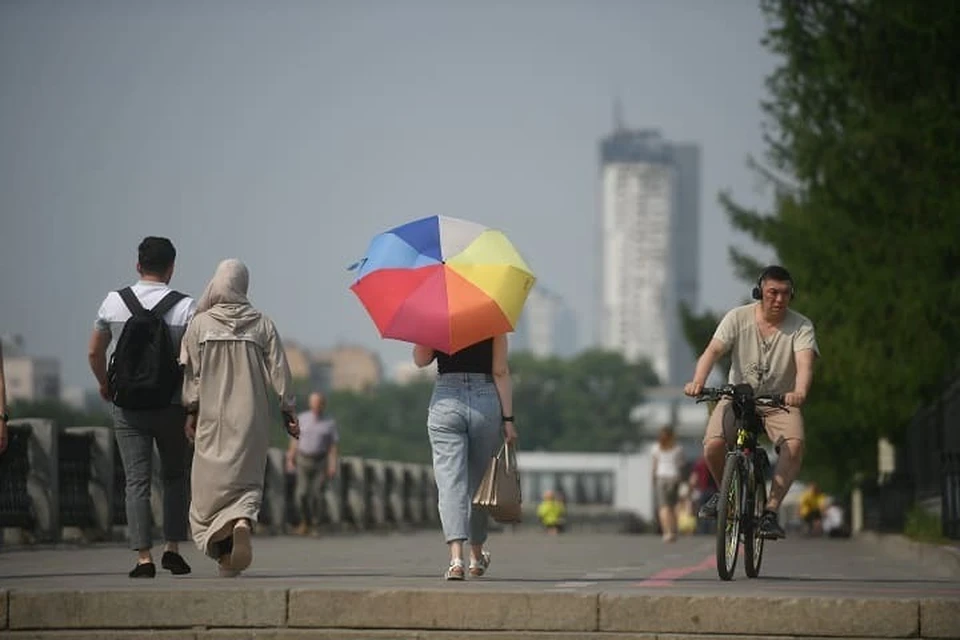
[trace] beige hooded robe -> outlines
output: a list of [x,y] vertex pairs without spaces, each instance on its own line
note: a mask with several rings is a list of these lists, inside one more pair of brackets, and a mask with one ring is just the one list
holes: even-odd
[[198,303],[197,312],[188,327],[182,340],[181,361],[184,366],[183,403],[188,409],[197,409],[198,415],[191,479],[192,497],[189,514],[192,533],[196,546],[210,557],[217,557],[215,542],[229,536],[231,523],[239,518],[257,519],[261,504],[271,425],[275,425],[279,416],[270,414],[270,394],[279,398],[282,410],[294,411],[291,378],[280,337],[272,321],[251,306],[246,297],[249,278],[246,267],[238,260],[224,260]]

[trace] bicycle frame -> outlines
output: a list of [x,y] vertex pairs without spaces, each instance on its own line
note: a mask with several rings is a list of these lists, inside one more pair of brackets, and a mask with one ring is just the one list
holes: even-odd
[[766,482],[766,473],[769,469],[769,458],[765,449],[759,446],[758,439],[760,434],[764,429],[764,417],[760,412],[752,395],[735,393],[731,402],[733,408],[737,430],[736,444],[733,451],[736,455],[747,480],[745,496],[749,496],[748,505],[752,509],[743,511],[744,514],[752,513],[753,499],[753,492],[756,481]]
[[718,389],[704,389],[698,400],[729,398],[735,419],[736,433],[735,444],[728,444],[723,476],[719,489],[721,493],[718,505],[718,519],[717,548],[718,571],[722,580],[731,580],[735,570],[739,547],[742,543],[747,556],[746,572],[748,577],[757,577],[763,554],[763,537],[757,533],[760,512],[765,505],[767,493],[766,486],[770,463],[766,450],[758,445],[759,434],[764,430],[765,416],[759,406],[785,408],[782,396],[755,396],[752,387],[745,385],[727,385]]

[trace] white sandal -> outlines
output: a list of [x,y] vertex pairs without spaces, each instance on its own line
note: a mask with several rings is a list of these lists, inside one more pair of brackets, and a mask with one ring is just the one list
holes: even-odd
[[492,557],[490,553],[486,551],[482,551],[480,560],[475,560],[471,559],[469,567],[469,572],[471,577],[479,577],[483,576],[490,565]]
[[444,575],[445,580],[464,580],[465,578],[464,564],[461,558],[451,561]]

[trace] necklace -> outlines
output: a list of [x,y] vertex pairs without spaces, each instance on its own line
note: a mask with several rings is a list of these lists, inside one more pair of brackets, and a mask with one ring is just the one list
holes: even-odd
[[757,391],[763,385],[765,377],[770,371],[771,350],[776,343],[779,336],[779,331],[774,330],[768,338],[764,338],[761,332],[759,323],[755,323],[756,333],[760,353],[759,361],[756,368],[757,384]]

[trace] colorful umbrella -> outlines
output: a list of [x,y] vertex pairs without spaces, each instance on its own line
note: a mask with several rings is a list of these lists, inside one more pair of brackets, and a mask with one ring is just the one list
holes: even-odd
[[358,270],[357,278],[351,287],[376,325],[382,337],[423,344],[449,354],[482,340],[514,329],[535,277],[517,251],[502,232],[473,222],[445,216],[431,216],[402,225],[373,237],[364,258],[349,268]]

